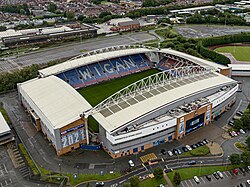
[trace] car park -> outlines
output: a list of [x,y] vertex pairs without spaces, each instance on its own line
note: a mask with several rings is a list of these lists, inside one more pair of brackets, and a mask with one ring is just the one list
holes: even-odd
[[188,165],[195,165],[196,163],[196,161],[194,160],[190,161],[189,160]]
[[130,167],[134,167],[135,166],[133,161],[131,160],[129,160],[128,163]]
[[187,147],[182,147],[182,149],[184,152],[188,152],[188,151]]
[[205,176],[209,182],[210,180],[211,182],[211,176],[207,175]]
[[218,180],[220,178],[219,175],[215,172],[214,171],[213,176]]
[[181,150],[179,149],[177,149],[179,155],[182,154]]
[[223,174],[219,171],[216,172],[221,179],[223,179]]
[[186,145],[186,147],[188,150],[189,151],[193,150],[192,149],[189,145]]
[[162,149],[161,152],[163,155],[166,155],[166,153],[165,149]]
[[169,156],[173,156],[173,152],[171,151],[169,151],[167,152]]
[[246,184],[244,183],[240,183],[240,187],[246,187]]
[[196,176],[193,177],[195,182],[198,183],[200,183],[200,181],[198,177]]
[[178,153],[177,149],[173,149],[173,154],[178,155]]

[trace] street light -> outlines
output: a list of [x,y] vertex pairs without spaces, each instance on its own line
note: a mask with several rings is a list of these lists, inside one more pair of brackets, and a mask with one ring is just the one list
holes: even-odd
[[61,174],[61,164],[59,162],[59,166],[58,164],[59,168],[60,176]]
[[200,161],[200,166],[199,177],[201,173],[201,169],[202,161]]

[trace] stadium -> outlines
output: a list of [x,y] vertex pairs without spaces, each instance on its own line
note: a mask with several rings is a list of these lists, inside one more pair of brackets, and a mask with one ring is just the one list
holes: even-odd
[[85,53],[79,56],[60,64],[40,70],[37,78],[18,84],[18,90],[20,102],[29,114],[32,123],[38,131],[42,131],[56,151],[59,156],[81,147],[92,146],[97,142],[113,158],[134,154],[168,141],[181,138],[199,128],[208,124],[215,118],[219,117],[224,111],[228,110],[235,101],[238,88],[237,82],[230,78],[231,74],[231,68],[170,49],[149,48],[144,46],[116,46]]

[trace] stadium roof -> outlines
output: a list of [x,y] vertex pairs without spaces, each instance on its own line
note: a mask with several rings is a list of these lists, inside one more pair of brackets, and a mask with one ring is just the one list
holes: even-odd
[[79,115],[83,111],[91,109],[91,105],[73,88],[68,84],[59,78],[55,76],[49,76],[49,77],[38,79],[33,79],[29,81],[19,84],[18,88],[23,97],[28,101],[32,108],[41,118],[43,117],[42,121],[45,121],[51,127],[48,127],[53,134],[54,129],[60,128],[74,121],[79,119]]
[[4,118],[1,112],[0,113],[0,136],[10,133],[11,130]]
[[[143,115],[148,114],[158,109],[164,105],[172,103],[184,98],[189,97],[198,93],[211,89],[211,88],[229,84],[230,83],[235,83],[237,82],[229,78],[218,73],[210,73],[208,74],[199,76],[195,75],[191,76],[187,79],[180,78],[179,82],[177,81],[169,85],[166,85],[150,91],[139,94],[133,98],[126,97],[123,102],[113,103],[113,106],[106,107],[106,108],[100,111],[93,112],[93,116],[101,125],[105,130],[111,133],[123,126],[127,125],[137,119],[143,118]],[[123,106],[128,105],[125,107]]]
[[219,69],[228,69],[228,67],[220,64],[216,63],[203,59],[197,57],[181,52],[174,50],[167,48],[169,49],[161,49],[159,52],[170,54],[184,58],[193,62],[201,66],[206,67],[215,68],[216,70]]
[[131,55],[132,54],[143,53],[147,52],[152,51],[152,50],[145,48],[128,48],[130,49],[125,49],[121,50],[111,51],[103,53],[96,54],[70,60],[63,63],[59,64],[40,70],[39,71],[40,74],[44,77],[54,74],[58,74],[58,73],[85,65],[100,61],[104,60],[118,57],[123,56]]
[[250,64],[249,64],[243,63],[245,64],[228,64],[228,66],[232,68],[232,71],[250,71]]

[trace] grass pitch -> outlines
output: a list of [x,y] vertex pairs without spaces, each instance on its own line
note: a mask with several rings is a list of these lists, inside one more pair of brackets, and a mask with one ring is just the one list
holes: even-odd
[[[159,72],[160,71],[155,69],[152,69],[148,70],[130,75],[123,77],[115,79],[102,83],[94,85],[84,88],[78,90],[79,93],[93,106],[97,105],[99,103],[108,97],[125,87],[139,80],[151,75]],[[99,132],[98,124],[92,116],[90,116],[88,120],[89,126],[89,128],[95,132]]]
[[216,48],[215,51],[219,52],[223,52],[230,53],[234,56],[236,60],[241,61],[250,61],[250,46],[226,46],[224,47]]
[[99,103],[108,97],[125,87],[141,79],[151,75],[159,72],[159,71],[155,69],[152,69],[148,70],[130,75],[123,77],[115,79],[102,83],[91,86],[84,88],[78,90],[79,93],[93,106],[97,105]]

